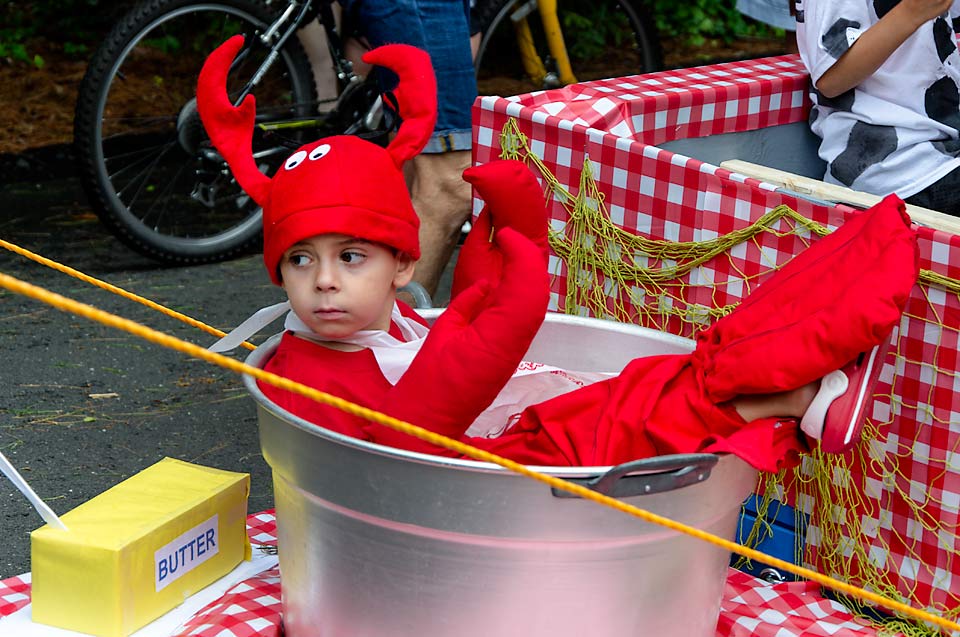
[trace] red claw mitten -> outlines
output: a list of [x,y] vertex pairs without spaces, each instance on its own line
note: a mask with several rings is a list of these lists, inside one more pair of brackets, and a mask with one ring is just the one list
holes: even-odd
[[389,44],[364,53],[362,60],[367,64],[383,66],[395,72],[400,78],[404,78],[393,91],[400,108],[399,114],[404,123],[390,144],[391,154],[400,159],[400,164],[418,154],[433,131],[437,117],[437,93],[435,77],[429,56],[425,52],[408,45],[396,44]]
[[463,174],[464,180],[472,184],[485,204],[461,249],[455,269],[451,293],[454,298],[463,290],[482,278],[499,279],[503,263],[503,256],[497,244],[492,241],[493,232],[502,228],[512,228],[528,238],[540,249],[542,256],[542,267],[546,270],[549,251],[547,236],[547,215],[546,202],[542,188],[534,175],[526,165],[516,160],[497,160],[486,164],[467,169]]
[[[496,233],[495,243],[504,260],[500,281],[481,280],[456,297],[432,327],[421,349],[406,372],[375,408],[392,416],[456,439],[460,438],[470,425],[491,403],[509,379],[527,351],[545,316],[549,295],[549,281],[541,250],[528,239],[509,227]],[[452,455],[439,448],[381,425],[370,423],[366,430],[374,442],[409,450]]]

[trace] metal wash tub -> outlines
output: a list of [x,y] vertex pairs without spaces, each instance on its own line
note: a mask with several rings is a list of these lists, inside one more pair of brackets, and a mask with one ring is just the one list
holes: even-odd
[[[545,485],[489,464],[413,453],[356,440],[312,425],[275,406],[248,377],[245,385],[257,401],[263,454],[273,471],[281,567],[285,634],[290,637],[465,637],[499,635],[533,637],[604,636],[713,637],[730,554],[707,543],[578,498],[558,497]],[[697,455],[660,457],[616,467],[543,468],[550,475],[588,481],[605,475],[617,497],[661,515],[732,539],[742,502],[753,490],[757,472],[734,456]],[[689,352],[693,342],[644,328],[550,313],[526,358],[585,371],[617,371],[636,356]],[[276,336],[248,356],[250,364],[262,366],[276,346]]]

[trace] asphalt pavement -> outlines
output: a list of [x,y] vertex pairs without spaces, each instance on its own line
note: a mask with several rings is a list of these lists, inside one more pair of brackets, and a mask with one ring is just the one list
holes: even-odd
[[[254,404],[237,374],[0,288],[0,449],[55,512],[62,514],[165,457],[251,474],[250,513],[273,507],[271,474],[260,452]],[[0,155],[0,238],[222,329],[228,330],[259,308],[285,299],[281,290],[270,283],[258,253],[218,264],[170,268],[134,253],[109,234],[87,205],[66,148],[48,148],[18,156]],[[0,272],[203,346],[215,340],[200,330],[0,248]],[[42,525],[41,519],[9,481],[0,476],[0,528],[4,537],[0,557],[0,579],[30,571],[30,531]]]

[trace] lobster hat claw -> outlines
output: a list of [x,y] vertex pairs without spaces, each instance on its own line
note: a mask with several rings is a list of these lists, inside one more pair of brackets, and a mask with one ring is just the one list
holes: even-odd
[[398,167],[419,153],[429,140],[434,130],[437,117],[437,94],[436,81],[429,55],[425,51],[409,45],[399,44],[389,44],[369,51],[362,56],[363,62],[388,68],[398,75],[399,83],[393,93],[397,101],[399,114],[403,122],[396,135],[387,148]]
[[197,107],[202,122],[213,144],[228,163],[240,187],[262,207],[270,189],[270,179],[260,172],[252,153],[252,144],[256,107],[255,97],[247,95],[238,107],[233,106],[226,91],[227,79],[230,67],[244,43],[243,35],[234,35],[209,55],[200,72],[197,90]]
[[279,266],[283,253],[295,244],[316,235],[335,233],[384,244],[419,260],[419,220],[413,208],[401,169],[404,162],[420,152],[432,133],[436,118],[436,84],[428,54],[409,45],[390,45],[368,52],[363,59],[392,69],[401,80],[395,92],[403,123],[387,149],[354,136],[335,136],[304,145],[287,158],[272,179],[260,172],[251,152],[256,103],[250,95],[237,108],[232,105],[225,90],[229,68],[243,44],[242,36],[234,36],[211,54],[204,65],[198,85],[198,111],[213,144],[224,157],[241,187],[263,208],[264,242],[264,262],[273,283],[280,285]]
[[287,159],[274,177],[270,197],[264,206],[264,263],[274,283],[279,284],[279,266],[283,253],[295,243],[316,235],[336,233],[384,244],[408,255],[415,260],[420,257],[418,234],[420,221],[413,208],[402,172],[394,163],[387,151],[377,145],[354,136],[334,136],[302,147]]

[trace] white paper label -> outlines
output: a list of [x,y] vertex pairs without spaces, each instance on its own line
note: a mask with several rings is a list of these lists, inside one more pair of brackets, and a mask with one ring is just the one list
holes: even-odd
[[218,515],[215,515],[188,531],[155,552],[155,585],[158,592],[219,552]]

